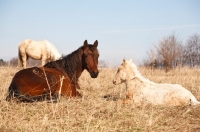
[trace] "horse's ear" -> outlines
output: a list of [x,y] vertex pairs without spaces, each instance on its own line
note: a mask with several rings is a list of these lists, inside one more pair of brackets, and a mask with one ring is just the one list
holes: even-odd
[[86,39],[84,42],[84,48],[88,47],[88,43]]
[[96,40],[93,45],[96,47],[98,46],[98,41]]
[[123,65],[125,65],[126,61],[125,57],[123,60]]

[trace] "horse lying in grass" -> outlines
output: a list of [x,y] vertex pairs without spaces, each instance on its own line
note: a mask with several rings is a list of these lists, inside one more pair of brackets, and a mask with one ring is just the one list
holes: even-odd
[[140,106],[144,104],[156,105],[171,106],[177,106],[196,105],[200,105],[200,102],[196,100],[194,96],[191,92],[180,85],[176,84],[158,84],[147,79],[143,77],[137,69],[136,65],[131,61],[133,60],[127,61],[124,58],[123,62],[118,69],[118,70],[113,81],[113,83],[117,85],[118,84],[125,82],[126,84],[126,99],[118,101],[124,104],[131,103],[136,106]]
[[98,67],[98,61],[99,53],[97,48],[98,44],[98,41],[95,41],[93,45],[89,44],[85,39],[84,45],[79,48],[70,54],[66,56],[59,60],[53,62],[49,62],[42,67],[35,67],[24,69],[16,73],[10,85],[8,90],[9,94],[6,98],[7,102],[14,98],[18,99],[20,101],[24,101],[28,102],[44,100],[45,99],[49,100],[54,99],[54,100],[61,95],[67,97],[73,97],[77,96],[81,97],[82,95],[75,88],[79,88],[78,83],[78,79],[85,68],[89,73],[92,78],[96,78],[99,72]]
[[36,41],[28,39],[20,43],[20,44],[18,48],[18,67],[23,67],[25,69],[27,67],[26,62],[29,59],[27,58],[31,58],[37,60],[42,60],[42,67],[46,62],[46,60],[50,61],[54,61],[60,59],[61,57],[61,55],[53,44],[46,40],[40,41]]

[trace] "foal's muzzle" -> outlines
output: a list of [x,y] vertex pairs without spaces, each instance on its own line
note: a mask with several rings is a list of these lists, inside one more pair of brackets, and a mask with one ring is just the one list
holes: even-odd
[[97,78],[97,77],[99,73],[99,71],[92,71],[91,70],[90,75],[92,78]]

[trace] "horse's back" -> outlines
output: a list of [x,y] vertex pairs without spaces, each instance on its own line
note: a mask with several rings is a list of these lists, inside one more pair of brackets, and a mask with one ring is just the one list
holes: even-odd
[[19,44],[19,47],[25,45],[26,45],[34,41],[35,40],[27,39],[23,41]]
[[182,106],[189,105],[191,101],[192,98],[195,98],[193,94],[190,91],[178,84],[160,84],[156,83],[154,84],[150,84],[143,88],[142,89],[143,96],[152,104],[155,105],[175,106]]
[[46,46],[45,43],[49,41],[46,40],[38,41],[35,40],[27,39],[23,41],[19,44],[20,49],[22,47],[29,47],[30,45],[36,47],[37,49],[38,45],[40,48],[40,45]]
[[45,60],[48,59],[48,54],[49,54],[46,47],[45,43],[42,41],[37,41],[28,39],[24,41],[19,45],[19,51],[22,55],[23,56],[27,56],[29,59],[29,57],[33,59],[39,60],[43,58],[45,58]]

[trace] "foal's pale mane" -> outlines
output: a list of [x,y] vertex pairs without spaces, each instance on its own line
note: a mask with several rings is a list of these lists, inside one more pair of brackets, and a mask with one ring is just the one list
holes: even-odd
[[145,82],[153,83],[155,83],[146,78],[142,76],[142,75],[137,68],[137,67],[132,61],[132,59],[129,63],[128,61],[129,66],[130,64],[133,69],[133,71],[135,75],[135,77],[137,77],[143,81]]

